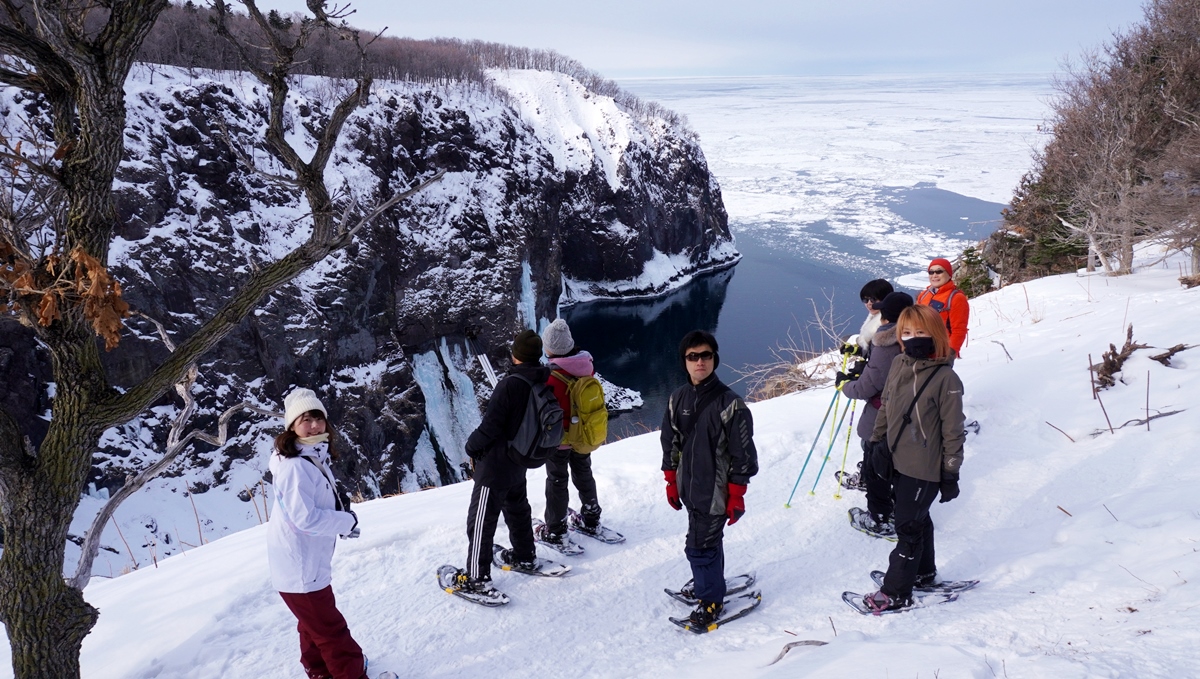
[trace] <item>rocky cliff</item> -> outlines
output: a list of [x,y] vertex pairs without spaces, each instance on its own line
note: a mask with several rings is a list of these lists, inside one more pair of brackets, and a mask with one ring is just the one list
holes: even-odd
[[[295,385],[316,389],[343,435],[339,473],[367,498],[461,480],[462,442],[479,417],[477,400],[488,394],[467,338],[501,369],[507,361],[506,342],[519,327],[537,327],[556,316],[558,305],[592,298],[655,294],[680,285],[696,273],[736,261],[720,196],[694,135],[661,119],[633,116],[561,73],[495,70],[489,86],[376,82],[369,104],[351,117],[329,170],[344,202],[369,207],[438,169],[447,173],[436,186],[391,210],[361,233],[358,241],[280,290],[203,361],[195,391],[200,407],[195,426],[212,427],[218,412],[244,399],[279,410],[283,393]],[[252,145],[264,124],[263,88],[246,74],[140,66],[127,86],[127,147],[116,185],[121,225],[108,258],[132,306],[183,338],[216,310],[249,270],[280,255],[308,236],[305,206],[289,185],[269,176],[279,165]],[[141,495],[195,493],[198,503],[210,488],[241,496],[243,502],[196,512],[215,529],[255,517],[270,440],[280,424],[257,415],[237,417],[229,444],[217,450],[201,446]],[[125,475],[160,456],[176,401],[168,398],[140,418],[106,433],[94,467],[96,501],[123,483]],[[34,438],[52,392],[33,386],[48,379],[46,367],[16,323],[1,325],[0,368],[6,372],[0,403],[29,423]],[[105,356],[112,382],[133,385],[167,354],[149,322],[134,317],[120,347]],[[308,76],[299,81],[289,104],[291,141],[308,148],[341,83]],[[37,103],[7,90],[0,100],[10,127],[23,116],[37,116]],[[150,509],[128,503],[162,553],[170,552]]]

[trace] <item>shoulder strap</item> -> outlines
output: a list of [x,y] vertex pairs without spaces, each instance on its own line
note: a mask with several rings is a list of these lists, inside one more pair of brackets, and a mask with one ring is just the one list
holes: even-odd
[[954,297],[959,294],[964,294],[956,286],[951,292],[947,299],[946,310],[948,314],[952,305]]
[[894,452],[897,445],[904,430],[911,421],[911,415],[922,394],[933,378],[940,369],[946,365],[945,363],[940,363],[935,365],[931,372],[917,392],[913,400],[908,409],[903,417],[903,421],[890,449]]
[[307,460],[311,464],[321,473],[324,478],[331,483],[335,500],[335,508],[339,511],[348,511],[344,505],[341,495],[341,490],[335,478],[332,477],[332,473],[326,473],[325,468],[312,458],[304,455],[298,455],[303,459]]
[[565,371],[560,369],[552,369],[552,374],[560,379],[568,388],[578,380],[575,376],[571,375]]

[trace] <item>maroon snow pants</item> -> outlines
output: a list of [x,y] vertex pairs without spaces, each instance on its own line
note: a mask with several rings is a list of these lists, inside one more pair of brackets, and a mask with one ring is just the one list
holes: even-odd
[[298,620],[298,628],[300,640],[301,662],[309,679],[367,679],[362,650],[352,637],[342,614],[337,610],[331,585],[321,590],[309,593],[291,593],[279,592],[282,599]]

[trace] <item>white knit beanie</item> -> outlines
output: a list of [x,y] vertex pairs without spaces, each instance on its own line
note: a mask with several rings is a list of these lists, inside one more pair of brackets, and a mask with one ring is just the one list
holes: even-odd
[[568,354],[574,349],[575,345],[570,329],[565,320],[559,318],[548,325],[542,334],[543,345],[548,355],[557,356],[564,356]]
[[297,388],[285,396],[284,401],[285,409],[284,421],[286,430],[290,428],[299,417],[310,411],[317,410],[327,417],[326,409],[313,391],[305,388]]

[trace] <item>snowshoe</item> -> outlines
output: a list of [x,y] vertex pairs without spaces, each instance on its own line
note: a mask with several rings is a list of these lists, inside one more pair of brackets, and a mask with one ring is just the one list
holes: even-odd
[[541,519],[533,519],[533,530],[535,541],[566,556],[577,556],[584,553],[584,548],[573,541],[570,537],[570,533],[558,534],[550,532],[547,525]]
[[623,535],[602,525],[590,526],[587,525],[582,515],[573,509],[568,508],[568,524],[571,530],[608,544],[618,544],[623,542],[627,539]]
[[[747,590],[756,583],[756,573],[752,572],[726,578],[726,596],[734,595]],[[678,590],[664,589],[665,593],[672,598],[688,605],[697,605],[700,601],[695,598],[693,586],[695,582],[691,578]]]
[[849,519],[852,526],[857,530],[873,537],[893,542],[897,542],[894,524],[890,522],[878,522],[864,509],[855,507],[848,511]]
[[850,474],[841,471],[837,471],[834,475],[841,487],[848,490],[865,491],[866,487],[861,478],[861,473],[858,472]]
[[557,563],[536,557],[532,562],[513,562],[510,550],[494,543],[493,548],[493,564],[503,570],[525,574],[549,577],[556,577],[563,576],[571,570],[570,566]]
[[497,607],[509,603],[510,599],[502,592],[492,587],[490,580],[475,581],[470,579],[465,570],[449,565],[442,565],[437,572],[439,587],[448,593],[486,607]]
[[971,433],[979,435],[981,427],[978,420],[972,420],[965,423],[964,426],[964,436]]
[[[761,602],[761,592],[756,591],[742,593],[731,597],[727,597],[723,604],[710,604],[702,608],[698,606],[691,616],[684,618],[669,617],[670,622],[693,633],[702,634],[713,631],[727,623],[745,616],[758,607]],[[706,610],[714,606],[717,610]]]
[[[399,679],[399,675],[390,671],[384,671],[375,677],[375,679]],[[369,670],[369,660],[364,654],[364,666],[363,670],[364,674],[368,674]]]
[[[842,594],[843,601],[862,615],[882,615],[903,612],[918,608],[955,601],[960,595],[956,592],[946,593],[916,594],[908,600],[894,600],[880,592],[863,594],[847,591]],[[875,599],[878,595],[882,599]]]
[[[914,585],[914,593],[922,594],[927,593],[942,593],[963,592],[974,588],[979,584],[979,580],[946,581],[938,582],[935,575],[927,581],[923,583],[920,578]],[[870,574],[876,585],[882,587],[885,574],[883,571],[873,570]]]

